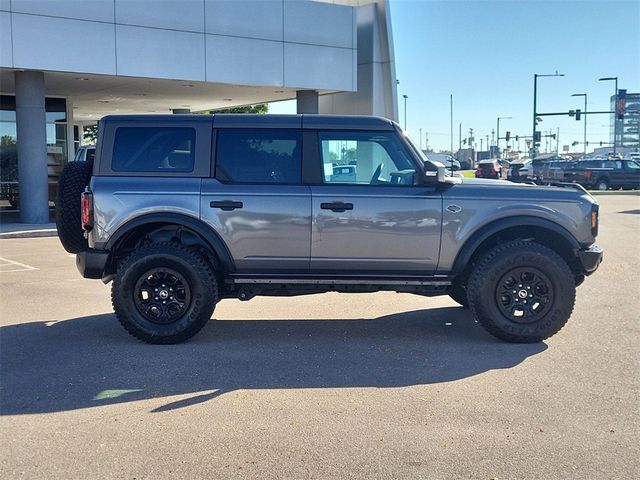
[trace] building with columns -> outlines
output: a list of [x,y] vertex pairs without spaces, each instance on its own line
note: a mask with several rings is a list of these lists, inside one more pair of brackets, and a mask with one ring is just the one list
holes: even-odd
[[390,19],[387,0],[351,0],[337,1],[291,0],[0,0],[0,188],[0,209],[10,209],[7,192],[19,192],[20,220],[27,223],[46,223],[57,174],[74,155],[82,139],[82,128],[109,114],[187,112],[296,99],[298,113],[372,114],[397,119],[396,87]]

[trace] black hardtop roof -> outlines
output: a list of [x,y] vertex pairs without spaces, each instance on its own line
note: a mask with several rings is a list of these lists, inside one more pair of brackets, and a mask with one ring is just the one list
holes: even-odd
[[183,122],[188,123],[210,123],[213,127],[224,128],[298,128],[321,129],[360,129],[393,130],[393,122],[387,118],[372,116],[347,115],[302,114],[294,115],[267,114],[165,114],[161,115],[109,115],[104,117],[99,121],[104,122],[171,123]]

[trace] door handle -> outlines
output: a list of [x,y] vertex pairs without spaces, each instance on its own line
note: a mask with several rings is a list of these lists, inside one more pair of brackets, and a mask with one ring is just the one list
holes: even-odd
[[321,203],[321,209],[330,210],[334,212],[344,212],[348,210],[353,210],[353,203],[335,202],[331,202],[329,203]]
[[218,208],[224,211],[231,211],[237,209],[243,208],[243,202],[227,200],[222,201],[210,201],[210,208]]

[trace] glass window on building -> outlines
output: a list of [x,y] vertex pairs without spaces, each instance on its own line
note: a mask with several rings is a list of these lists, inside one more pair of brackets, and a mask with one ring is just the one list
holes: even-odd
[[[10,207],[15,208],[19,205],[17,141],[15,97],[3,94],[0,98],[0,208]],[[58,178],[64,166],[68,162],[67,137],[66,101],[62,98],[45,98],[47,164],[49,177],[49,200],[54,201]]]

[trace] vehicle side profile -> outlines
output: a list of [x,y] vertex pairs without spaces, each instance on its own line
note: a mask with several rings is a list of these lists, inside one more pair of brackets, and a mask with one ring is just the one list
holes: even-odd
[[62,173],[57,211],[59,237],[66,250],[77,254],[76,263],[82,276],[112,282],[112,302],[118,320],[130,334],[145,342],[163,344],[182,342],[195,334],[209,321],[218,300],[228,298],[247,300],[259,295],[290,296],[329,292],[406,292],[426,296],[448,295],[467,308],[492,335],[510,342],[539,342],[561,330],[573,310],[576,287],[599,266],[603,253],[595,243],[599,218],[598,204],[581,186],[546,187],[482,179],[462,179],[445,175],[445,166],[428,160],[394,122],[378,117],[314,115],[162,115],[158,116],[107,116],[100,121],[94,162],[70,162]]

